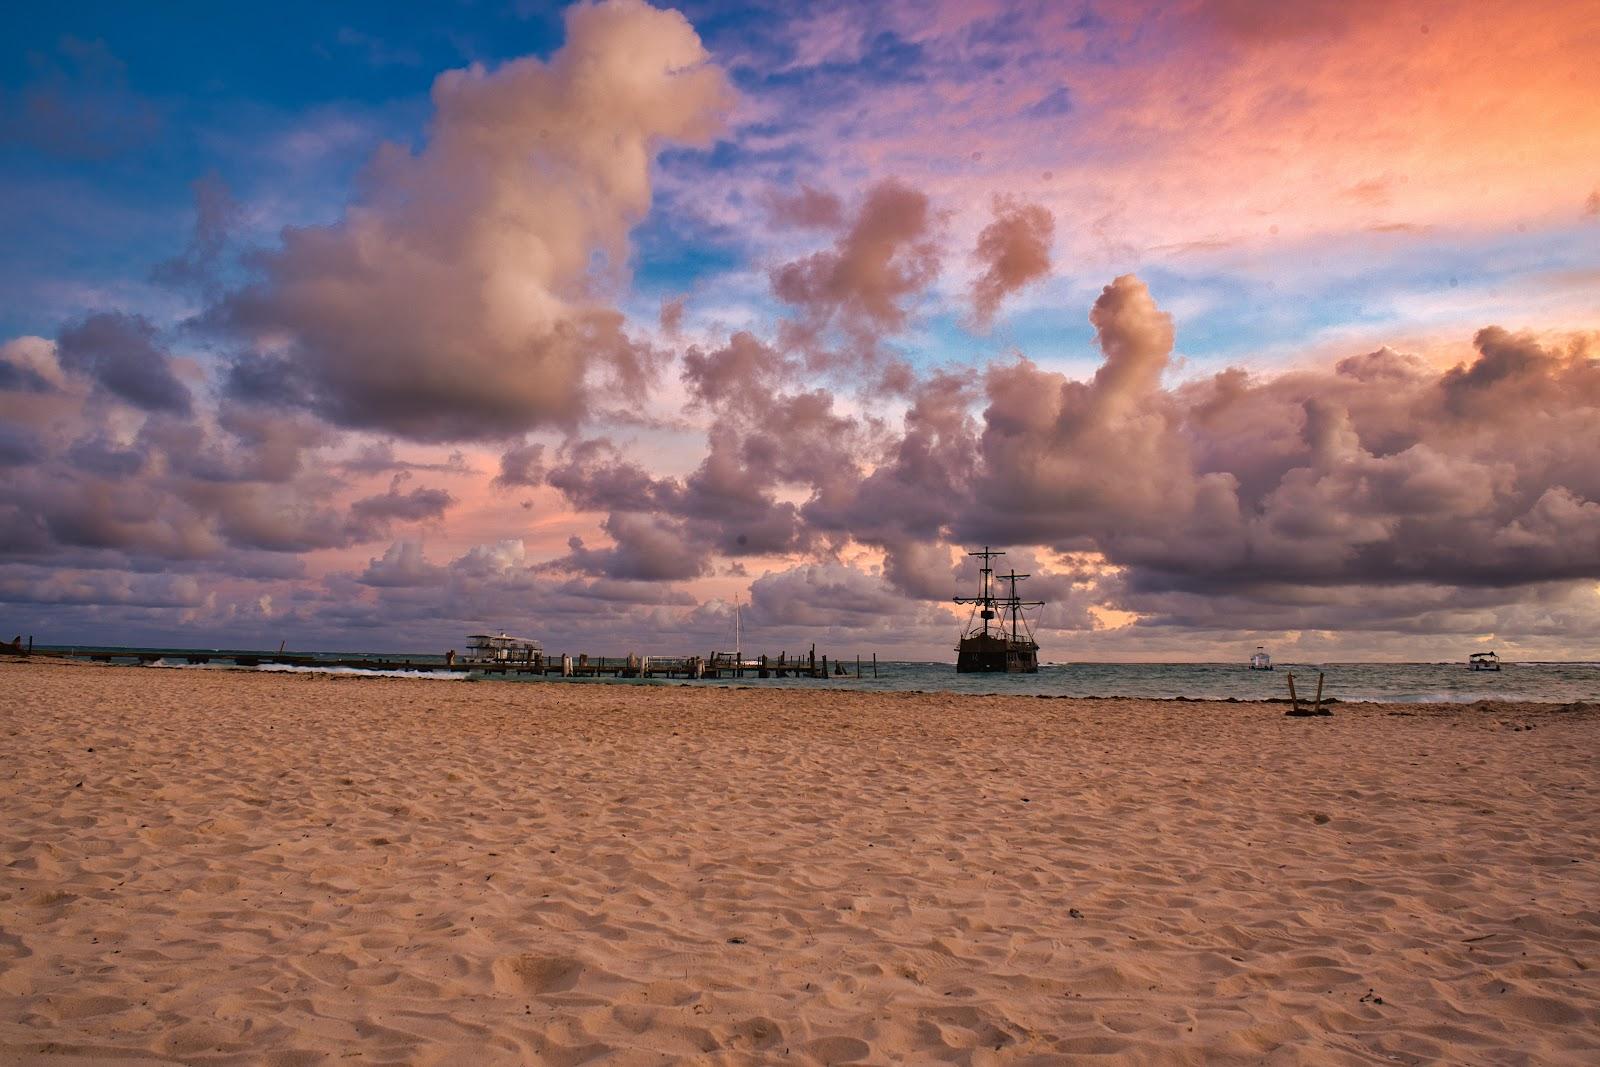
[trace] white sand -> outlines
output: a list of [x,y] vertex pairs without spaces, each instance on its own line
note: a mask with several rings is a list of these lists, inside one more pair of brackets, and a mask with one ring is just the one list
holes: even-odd
[[0,662],[0,1063],[296,1064],[1024,1062],[1600,1063],[1600,708],[1339,706],[1333,719],[1289,720],[1273,705],[848,694],[826,684],[786,691],[382,680]]

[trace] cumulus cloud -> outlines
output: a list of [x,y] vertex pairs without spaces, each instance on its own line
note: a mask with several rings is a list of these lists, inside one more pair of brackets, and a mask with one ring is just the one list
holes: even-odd
[[[1428,586],[1440,626],[1450,590],[1481,612],[1503,609],[1516,588],[1600,578],[1600,470],[1584,459],[1600,449],[1600,364],[1590,337],[1554,343],[1492,327],[1476,334],[1476,358],[1441,373],[1419,359],[1386,349],[1346,358],[1327,370],[1306,369],[1260,379],[1235,369],[1173,387],[1162,383],[1174,346],[1174,324],[1139,279],[1124,275],[1105,288],[1089,314],[1104,361],[1089,381],[1076,380],[1021,359],[989,367],[979,399],[962,378],[926,377],[914,390],[903,426],[859,479],[801,506],[806,525],[882,549],[885,579],[903,594],[934,598],[950,587],[952,544],[1044,545],[1097,560],[1115,573],[1047,577],[1035,590],[1072,603],[1055,625],[1091,629],[1090,602],[1136,612],[1153,624],[1194,618],[1193,596],[1229,595],[1232,603],[1282,604],[1261,617],[1308,624],[1320,596],[1338,604],[1342,625],[1357,626],[1363,603],[1373,604],[1373,624],[1389,626],[1405,605],[1348,592],[1391,585]],[[1470,590],[1502,589],[1485,600]]]
[[606,275],[620,273],[628,257],[628,233],[651,206],[651,159],[665,143],[706,144],[731,104],[731,88],[683,16],[633,0],[606,0],[569,9],[566,42],[547,62],[532,58],[447,72],[433,84],[434,119],[420,152],[390,144],[370,162],[361,195],[337,225],[286,229],[281,247],[256,257],[261,280],[228,296],[210,314],[210,321],[251,340],[255,352],[236,366],[230,389],[238,396],[309,406],[340,425],[376,429],[423,441],[507,437],[538,426],[571,426],[585,411],[588,384],[609,371],[625,387],[647,381],[658,356],[626,335],[621,315],[598,298]]
[[0,345],[0,392],[39,393],[54,392],[63,386],[62,375],[53,344],[46,339],[34,337],[17,338]]
[[145,411],[187,414],[191,411],[191,396],[187,387],[174,375],[169,354],[158,344],[156,327],[142,316],[115,312],[98,312],[62,329],[57,339],[57,358],[64,369],[93,381],[102,391]]
[[1051,244],[1054,234],[1054,216],[1042,205],[1021,203],[1008,198],[996,198],[993,208],[994,218],[980,233],[973,256],[984,268],[973,284],[972,296],[975,318],[980,327],[990,324],[1005,298],[1047,275],[1051,267]]
[[698,577],[709,571],[709,561],[690,541],[681,524],[664,515],[635,512],[613,512],[602,522],[602,530],[614,541],[610,548],[590,549],[577,537],[571,538],[569,555],[551,563],[551,570],[570,570],[617,579],[637,581],[674,581]]
[[428,562],[425,558],[422,545],[415,541],[399,541],[392,544],[382,557],[373,558],[357,580],[362,584],[375,587],[413,588],[436,585],[445,580],[445,569]]
[[872,355],[877,337],[903,329],[909,314],[906,304],[934,280],[941,266],[936,217],[924,193],[896,180],[886,180],[870,188],[848,226],[831,248],[779,266],[770,274],[773,293],[800,313],[794,340],[814,345],[831,326],[843,330],[857,355]]

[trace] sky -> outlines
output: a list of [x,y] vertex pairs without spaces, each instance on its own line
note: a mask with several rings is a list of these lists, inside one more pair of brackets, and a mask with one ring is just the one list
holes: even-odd
[[1600,0],[1531,3],[1206,0],[1184,2],[584,3],[463,2],[454,4],[10,5],[0,21],[0,626],[46,643],[441,652],[486,627],[540,638],[551,652],[696,654],[730,646],[737,600],[747,648],[952,660],[979,545],[1001,546],[1042,608],[1035,628],[1045,661],[1241,660],[1263,644],[1283,660],[1457,660],[1482,647],[1519,660],[1600,657]]

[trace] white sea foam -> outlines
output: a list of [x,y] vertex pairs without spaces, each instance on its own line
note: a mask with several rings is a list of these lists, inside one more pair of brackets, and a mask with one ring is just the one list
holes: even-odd
[[311,666],[269,663],[250,667],[239,666],[231,662],[191,663],[181,661],[173,662],[163,659],[151,662],[148,666],[181,669],[241,670],[286,673],[327,674],[360,677],[380,677],[450,681],[466,681],[467,675],[457,672],[446,672],[394,670],[373,670],[340,666]]
[[311,666],[276,664],[260,664],[255,670],[289,673],[316,673],[368,677],[384,677],[446,681],[461,681],[467,678],[467,674],[449,671],[439,672],[424,670],[373,670],[340,666]]

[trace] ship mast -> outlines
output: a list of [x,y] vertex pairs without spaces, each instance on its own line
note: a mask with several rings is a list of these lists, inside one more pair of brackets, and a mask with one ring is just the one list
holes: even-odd
[[995,605],[991,577],[994,573],[989,561],[1005,554],[1005,551],[993,551],[986,544],[982,551],[969,552],[968,555],[981,558],[983,562],[980,572],[981,576],[981,588],[979,597],[954,597],[954,603],[980,605],[980,617],[982,621],[982,635],[988,637],[990,620],[996,618]]
[[1006,599],[1006,604],[1010,614],[1010,634],[1009,639],[1014,642],[1019,640],[1018,630],[1022,609],[1029,607],[1039,607],[1043,605],[1043,601],[1035,602],[1025,602],[1020,599],[1017,592],[1016,583],[1031,576],[1027,574],[1017,574],[1013,569],[1007,575],[999,576],[1000,580],[1008,581],[1010,585],[1010,595]]

